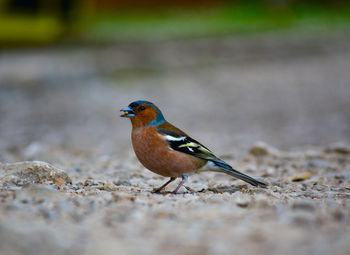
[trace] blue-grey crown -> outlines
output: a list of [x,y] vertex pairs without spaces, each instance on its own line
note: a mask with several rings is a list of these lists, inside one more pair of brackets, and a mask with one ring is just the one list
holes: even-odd
[[161,124],[165,122],[167,122],[166,121],[162,113],[158,107],[151,102],[143,100],[137,100],[139,101],[135,101],[129,104],[129,107],[134,108],[140,105],[145,104],[150,106],[156,110],[157,112],[157,117],[145,126],[148,126],[146,127],[156,126]]

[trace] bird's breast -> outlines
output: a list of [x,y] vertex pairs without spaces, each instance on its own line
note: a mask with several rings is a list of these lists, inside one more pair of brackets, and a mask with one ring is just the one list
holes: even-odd
[[148,169],[160,175],[170,177],[179,177],[183,174],[195,171],[204,165],[206,161],[184,153],[176,151],[170,149],[164,137],[158,133],[156,127],[144,127],[133,130],[132,135],[132,142],[135,153],[139,161]]

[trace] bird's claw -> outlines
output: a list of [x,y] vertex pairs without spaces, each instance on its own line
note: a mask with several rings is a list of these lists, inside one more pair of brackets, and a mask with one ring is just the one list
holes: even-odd
[[150,192],[152,193],[159,194],[161,193],[161,190],[158,188],[154,189]]

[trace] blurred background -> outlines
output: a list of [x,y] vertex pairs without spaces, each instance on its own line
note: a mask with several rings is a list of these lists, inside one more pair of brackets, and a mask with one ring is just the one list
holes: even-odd
[[131,154],[130,125],[127,120],[119,118],[119,110],[135,100],[144,99],[154,102],[162,109],[168,120],[205,144],[219,155],[243,156],[251,145],[261,140],[279,148],[286,149],[350,141],[350,2],[345,0],[247,0],[235,1],[213,0],[171,1],[149,0],[0,0],[0,162],[8,162],[37,159],[65,165],[66,160],[86,159],[91,156],[123,157]]

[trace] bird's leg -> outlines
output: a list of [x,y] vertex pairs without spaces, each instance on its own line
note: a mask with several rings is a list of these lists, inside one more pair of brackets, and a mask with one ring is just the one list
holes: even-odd
[[155,193],[160,193],[161,190],[165,188],[165,187],[176,179],[176,177],[171,177],[169,181],[168,181],[160,187],[155,189],[155,190],[152,191]]
[[188,177],[187,175],[183,174],[182,176],[182,180],[181,181],[174,191],[171,193],[176,194],[177,192],[186,181],[187,181]]

